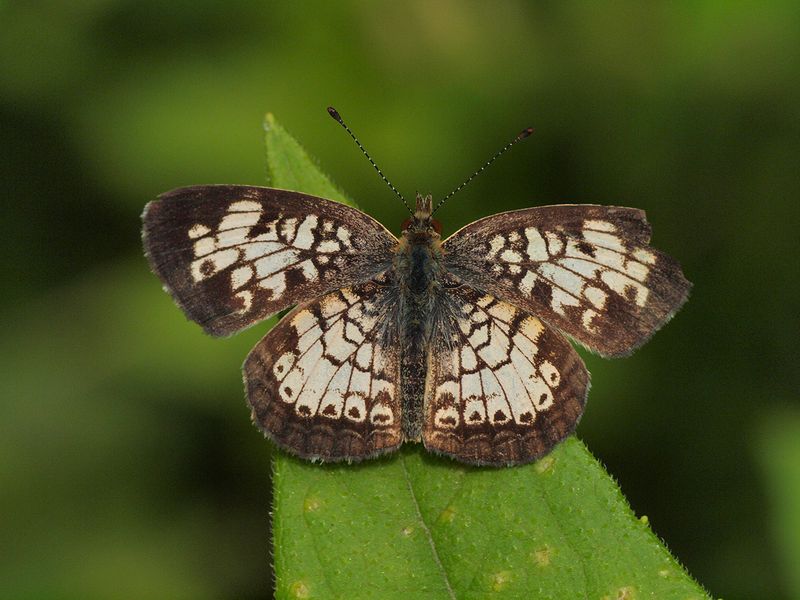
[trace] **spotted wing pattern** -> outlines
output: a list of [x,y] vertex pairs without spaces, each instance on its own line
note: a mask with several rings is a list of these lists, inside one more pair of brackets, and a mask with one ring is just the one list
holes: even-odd
[[604,356],[626,355],[641,345],[677,311],[687,298],[691,285],[682,274],[679,264],[672,258],[648,245],[651,231],[643,211],[637,209],[591,205],[556,205],[506,212],[479,220],[461,229],[444,242],[446,268],[465,283],[501,298],[537,316]]
[[252,350],[244,363],[244,379],[254,422],[270,438],[280,446],[304,458],[331,461],[343,460],[356,461],[396,449],[402,443],[399,386],[400,374],[398,344],[386,341],[392,336],[386,329],[396,322],[389,317],[386,287],[372,282],[331,292],[316,300],[300,305],[282,319]]
[[367,281],[390,266],[396,238],[379,223],[364,213],[339,203],[295,192],[256,187],[219,185],[182,188],[167,193],[147,205],[143,214],[145,251],[153,269],[187,316],[213,335],[229,335],[287,307],[319,296],[326,292]]
[[498,466],[530,462],[546,453],[574,430],[583,411],[589,386],[589,375],[581,359],[566,339],[537,318],[503,301],[469,288],[462,287],[453,290],[455,303],[453,325],[438,332],[438,346],[429,355],[423,435],[423,442],[428,449],[448,455],[467,463]]

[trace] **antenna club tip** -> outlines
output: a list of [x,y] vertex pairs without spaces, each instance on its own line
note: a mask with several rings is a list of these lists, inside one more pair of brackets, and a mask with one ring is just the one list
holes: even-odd
[[533,134],[535,130],[531,127],[529,127],[521,131],[517,137],[517,139],[521,140],[526,138]]
[[337,110],[333,107],[328,105],[327,110],[327,111],[332,118],[338,122],[342,123],[342,119],[340,115]]

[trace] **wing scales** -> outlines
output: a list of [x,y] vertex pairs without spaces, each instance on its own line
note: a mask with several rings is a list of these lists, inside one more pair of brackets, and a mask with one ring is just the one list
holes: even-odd
[[374,283],[369,283],[331,292],[316,300],[300,305],[282,319],[252,350],[244,364],[244,377],[254,422],[263,432],[280,446],[304,458],[332,461],[344,460],[357,461],[396,449],[402,443],[399,389],[400,367],[397,344],[386,344],[387,308],[384,288]]
[[626,355],[641,345],[677,311],[687,298],[691,284],[685,279],[677,262],[665,254],[649,246],[650,229],[642,210],[590,205],[559,205],[520,210],[487,217],[464,227],[444,242],[446,267],[465,283],[499,297],[541,318],[593,350],[608,356]]
[[466,287],[453,290],[455,305],[451,324],[438,332],[437,346],[429,356],[423,436],[424,445],[429,449],[472,464],[501,466],[530,462],[548,452],[556,444],[573,431],[583,411],[589,384],[589,376],[580,358],[566,339],[533,316],[491,296]]
[[197,186],[170,191],[145,207],[143,236],[146,253],[152,267],[189,318],[197,322],[213,335],[229,335],[292,305],[317,297],[328,291],[367,281],[390,266],[393,248],[398,241],[382,225],[364,213],[339,203],[294,192],[249,186]]

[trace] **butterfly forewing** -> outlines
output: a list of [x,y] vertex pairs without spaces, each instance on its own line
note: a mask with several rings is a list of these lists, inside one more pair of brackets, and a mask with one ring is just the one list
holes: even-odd
[[253,349],[244,364],[245,384],[254,422],[278,445],[304,458],[328,460],[360,460],[393,450],[402,443],[399,389],[400,374],[399,344],[387,342],[393,336],[385,330],[395,322],[388,318],[387,289],[374,282],[330,292],[317,300],[300,305],[282,319]]
[[567,340],[535,317],[491,296],[466,287],[453,290],[455,305],[451,325],[441,331],[439,347],[433,349],[429,356],[423,438],[426,447],[468,463],[499,466],[529,462],[546,453],[575,429],[583,410],[589,385],[589,376],[580,358]]
[[642,344],[673,315],[686,300],[691,285],[674,259],[649,246],[650,228],[643,211],[627,208],[592,205],[556,205],[507,212],[482,219],[464,227],[444,242],[446,268],[463,282],[501,298],[539,317],[598,353],[609,356],[626,355]]
[[146,253],[151,265],[187,316],[213,335],[229,335],[285,308],[319,296],[326,292],[367,281],[390,266],[396,239],[379,223],[364,213],[339,203],[295,192],[258,187],[221,185],[182,188],[164,194],[145,208],[143,237]]

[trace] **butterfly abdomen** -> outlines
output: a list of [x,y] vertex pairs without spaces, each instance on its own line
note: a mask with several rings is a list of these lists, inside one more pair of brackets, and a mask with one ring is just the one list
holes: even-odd
[[403,431],[405,439],[419,440],[421,436],[424,394],[428,348],[432,329],[432,312],[440,286],[440,251],[437,238],[429,232],[407,232],[397,252],[395,263],[399,289],[400,304],[402,364],[401,371],[401,385],[403,404]]

